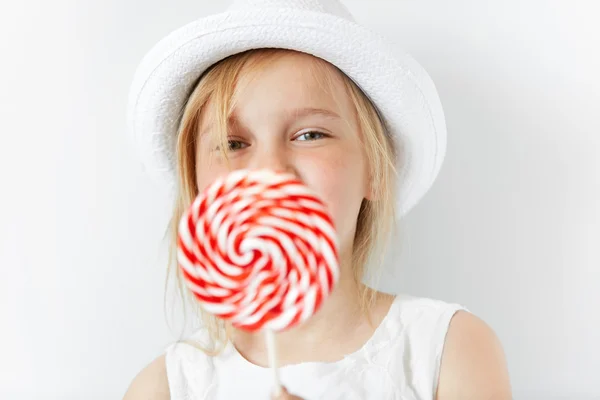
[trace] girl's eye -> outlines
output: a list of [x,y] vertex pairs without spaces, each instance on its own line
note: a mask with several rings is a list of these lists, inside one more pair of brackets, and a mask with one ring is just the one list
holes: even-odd
[[231,151],[237,151],[243,149],[248,146],[247,144],[241,141],[237,140],[228,140],[228,150]]
[[[228,139],[227,142],[227,151],[232,152],[238,151],[248,147],[248,144],[243,141],[234,139]],[[216,151],[220,151],[221,149],[220,145],[216,146],[214,150]]]
[[325,134],[315,131],[311,131],[303,133],[296,137],[296,140],[303,141],[312,141],[321,139],[325,137]]

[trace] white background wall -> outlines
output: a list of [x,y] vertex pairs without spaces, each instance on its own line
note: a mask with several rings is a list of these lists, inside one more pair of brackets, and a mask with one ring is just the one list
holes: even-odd
[[[600,149],[600,48],[599,2],[592,0],[476,0],[353,1],[346,2],[360,21],[383,32],[414,54],[434,77],[445,105],[449,132],[448,156],[436,186],[405,221],[400,259],[383,288],[463,303],[493,326],[505,345],[516,399],[598,399],[600,366]],[[125,105],[129,82],[139,60],[152,44],[169,31],[201,15],[225,8],[217,1],[70,1],[4,1],[0,7],[0,117],[2,140],[0,148],[0,399],[119,399],[134,375],[173,339],[163,318],[164,253],[160,243],[169,211],[167,201],[132,158],[125,134]]]

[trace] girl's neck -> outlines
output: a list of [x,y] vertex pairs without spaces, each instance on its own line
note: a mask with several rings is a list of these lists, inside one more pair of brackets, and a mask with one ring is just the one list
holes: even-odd
[[[393,300],[393,296],[376,293],[375,300],[370,308],[363,311],[359,294],[362,289],[370,290],[350,277],[341,279],[320,310],[301,326],[276,334],[277,352],[278,361],[280,366],[314,361],[331,362],[341,360],[344,356],[360,349],[373,334],[378,325],[385,316]],[[262,366],[267,366],[268,362],[265,339],[263,334],[256,334],[235,330],[232,339],[237,350],[250,362]]]

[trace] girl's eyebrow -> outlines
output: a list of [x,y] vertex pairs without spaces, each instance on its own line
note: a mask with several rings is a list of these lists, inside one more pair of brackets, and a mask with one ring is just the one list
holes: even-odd
[[[333,111],[323,108],[308,107],[299,108],[293,109],[288,112],[290,118],[298,119],[305,118],[311,116],[316,115],[324,117],[331,119],[342,119],[339,115]],[[212,125],[212,121],[202,128],[199,134],[199,137],[203,136],[211,129]],[[233,112],[229,119],[231,123],[237,121]]]
[[320,115],[328,118],[339,119],[340,117],[338,114],[330,110],[321,108],[306,107],[304,108],[295,109],[291,111],[291,115],[295,118],[302,118],[313,115]]

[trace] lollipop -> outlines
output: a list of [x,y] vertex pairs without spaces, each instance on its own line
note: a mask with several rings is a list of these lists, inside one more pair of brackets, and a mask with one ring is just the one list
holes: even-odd
[[205,310],[231,322],[236,327],[252,331],[265,330],[270,364],[274,372],[276,395],[281,392],[278,374],[274,332],[284,330],[305,321],[319,309],[339,279],[338,249],[336,236],[331,218],[322,202],[294,176],[265,170],[254,171],[238,170],[216,181],[197,197],[180,221],[178,240],[178,262],[189,288]]
[[237,328],[253,331],[264,330],[269,332],[285,330],[305,321],[320,308],[339,278],[338,247],[332,220],[321,200],[294,176],[265,170],[252,171],[239,170],[217,180],[198,196],[182,218],[179,226],[178,249],[178,262],[188,286],[204,310],[229,321]]

